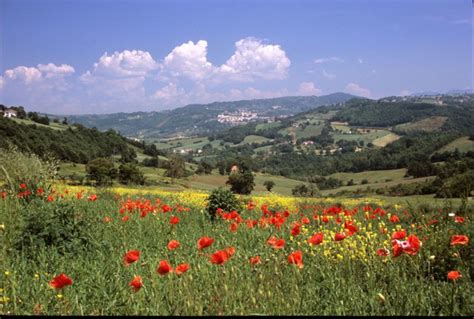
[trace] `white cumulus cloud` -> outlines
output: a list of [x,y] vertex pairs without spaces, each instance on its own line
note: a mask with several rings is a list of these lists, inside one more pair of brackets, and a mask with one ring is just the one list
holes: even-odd
[[371,91],[368,89],[362,87],[358,84],[350,82],[345,88],[345,92],[356,95],[369,98],[371,97]]
[[97,63],[95,63],[93,71],[88,71],[88,73],[95,76],[114,77],[142,77],[159,66],[157,62],[154,60],[149,52],[138,50],[125,50],[121,52],[115,52],[109,56],[107,52],[102,55]]
[[17,68],[11,69],[5,71],[4,76],[5,80],[17,80],[22,82],[26,84],[29,84],[36,81],[40,81],[42,76],[41,71],[34,67],[32,67],[18,66]]
[[219,68],[219,72],[226,78],[241,81],[252,81],[258,78],[270,80],[281,79],[285,79],[291,63],[284,50],[278,45],[266,44],[262,40],[250,37],[239,40],[235,44],[236,50],[232,56]]
[[38,69],[44,76],[46,78],[60,77],[69,75],[75,72],[75,69],[71,66],[66,64],[58,65],[58,66],[52,63],[49,63],[45,65],[41,64],[38,64]]
[[322,90],[316,87],[314,83],[312,82],[303,82],[299,84],[298,94],[301,95],[320,95],[322,92]]
[[164,59],[163,68],[165,72],[169,71],[172,75],[177,77],[182,76],[186,77],[192,80],[201,80],[211,76],[215,69],[209,61],[207,61],[207,41],[199,40],[195,45],[193,41],[190,41],[174,48]]

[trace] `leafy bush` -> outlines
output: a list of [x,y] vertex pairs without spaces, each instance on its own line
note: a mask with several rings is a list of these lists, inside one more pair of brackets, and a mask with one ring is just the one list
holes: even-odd
[[216,214],[217,209],[219,208],[227,212],[234,210],[238,211],[241,210],[241,204],[236,196],[232,192],[221,187],[213,190],[209,197],[207,199],[207,206],[206,208],[211,218],[211,220],[215,220]]
[[18,211],[19,215],[17,221],[18,228],[12,235],[11,242],[14,249],[21,252],[30,257],[34,256],[36,250],[46,247],[53,248],[60,253],[71,252],[75,252],[84,248],[87,244],[91,242],[92,236],[91,228],[93,227],[92,215],[78,209],[74,202],[58,201],[47,203],[43,200],[36,199]]

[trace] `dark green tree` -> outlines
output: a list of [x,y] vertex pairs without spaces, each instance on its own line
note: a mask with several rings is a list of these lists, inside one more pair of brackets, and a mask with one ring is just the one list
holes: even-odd
[[114,166],[113,162],[109,159],[105,158],[97,158],[87,163],[86,167],[87,177],[96,181],[96,185],[102,186],[111,185],[113,179],[117,177],[117,170]]
[[271,192],[272,189],[275,185],[276,184],[272,181],[268,181],[268,180],[266,181],[262,184],[266,187],[267,191]]
[[249,170],[246,170],[242,172],[242,171],[231,173],[226,183],[231,186],[231,191],[238,194],[243,194],[247,195],[251,193],[255,185],[253,173]]
[[123,184],[132,184],[143,185],[145,182],[145,177],[136,164],[129,163],[120,165],[119,169],[119,173],[118,177],[120,182]]
[[172,154],[174,155],[171,155],[167,164],[167,170],[166,168],[165,176],[173,178],[180,178],[186,176],[185,163],[182,157],[176,154]]

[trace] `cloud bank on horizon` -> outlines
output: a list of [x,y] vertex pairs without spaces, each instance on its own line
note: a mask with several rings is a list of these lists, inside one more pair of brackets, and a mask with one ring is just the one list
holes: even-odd
[[[0,89],[15,97],[15,94],[26,96],[32,104],[39,100],[46,101],[51,106],[60,103],[56,112],[74,113],[75,109],[67,109],[66,105],[89,104],[93,108],[77,109],[81,112],[111,112],[117,109],[107,106],[121,104],[135,105],[150,109],[157,105],[163,108],[177,107],[193,103],[206,103],[214,101],[279,97],[289,95],[322,95],[322,90],[313,82],[301,82],[297,90],[292,92],[287,89],[275,90],[262,90],[252,87],[252,83],[260,81],[277,81],[287,78],[291,62],[284,49],[279,44],[272,44],[254,37],[246,37],[235,42],[235,51],[223,65],[215,65],[207,59],[207,40],[189,41],[176,47],[162,59],[155,59],[150,52],[132,49],[111,53],[105,52],[91,68],[82,74],[76,74],[74,66],[65,64],[57,65],[51,62],[45,65],[29,66],[20,66],[6,70],[0,78]],[[371,91],[355,83],[349,83],[345,88],[344,92],[371,98]],[[244,89],[230,88],[226,90],[221,88],[237,83],[245,83],[250,85]],[[343,61],[337,58],[315,59],[315,64],[333,61]],[[148,92],[145,88],[145,82],[150,82],[155,89]],[[186,90],[181,86],[182,82],[190,83],[190,89]]]

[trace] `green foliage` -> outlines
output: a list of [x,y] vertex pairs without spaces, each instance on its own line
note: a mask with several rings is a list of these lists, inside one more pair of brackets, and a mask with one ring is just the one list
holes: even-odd
[[119,169],[118,178],[120,182],[120,183],[124,184],[129,185],[129,184],[144,185],[145,181],[145,178],[143,174],[140,170],[137,165],[129,163],[125,164],[120,165]]
[[51,180],[57,177],[58,165],[58,161],[52,158],[47,159],[45,160],[34,154],[20,151],[16,146],[10,146],[9,148],[5,149],[0,152],[0,185],[5,182],[5,186],[14,194],[17,194],[20,190],[20,184],[25,182],[29,184],[30,189],[35,188],[35,189],[40,188],[47,189]]
[[166,166],[167,170],[166,170],[165,174],[167,177],[176,178],[180,178],[185,176],[186,174],[185,164],[184,160],[181,156],[174,154],[169,157],[169,160]]
[[196,174],[211,174],[214,167],[212,167],[214,166],[207,161],[203,160],[201,161],[200,161],[196,170]]
[[249,170],[242,171],[244,172],[239,172],[231,173],[226,183],[231,186],[231,191],[238,194],[250,194],[255,186],[254,177],[253,173]]
[[213,190],[209,197],[207,199],[207,204],[206,209],[210,216],[211,220],[215,220],[216,216],[216,212],[218,208],[219,208],[227,212],[234,210],[238,211],[242,208],[241,204],[235,195],[230,191],[222,187]]
[[308,183],[308,185],[304,184],[300,184],[295,186],[292,190],[292,194],[295,196],[304,196],[302,197],[311,196],[309,197],[318,196],[319,194],[319,190],[316,184],[311,182],[312,183]]
[[269,180],[265,181],[264,181],[263,185],[264,185],[267,190],[267,191],[271,192],[271,189],[275,186],[275,182],[271,181],[267,181]]
[[122,154],[133,158],[133,152],[128,150],[129,146],[124,138],[114,131],[100,132],[96,129],[89,129],[79,125],[71,126],[64,130],[56,130],[45,127],[34,125],[19,124],[12,120],[0,116],[0,149],[5,149],[14,144],[18,149],[36,154],[41,157],[48,153],[50,153],[59,160],[65,160],[84,164],[93,159],[99,157],[105,157]]
[[93,226],[93,215],[77,208],[74,203],[62,201],[47,203],[43,200],[37,199],[28,204],[18,211],[19,215],[17,220],[19,227],[12,235],[11,241],[15,250],[19,251],[23,254],[30,257],[34,256],[36,251],[42,248],[47,247],[51,248],[60,253],[74,253],[84,248],[91,242],[91,238]]
[[86,166],[86,170],[89,179],[92,179],[96,181],[96,185],[100,186],[104,186],[111,185],[113,179],[117,177],[118,172],[113,163],[112,160],[105,158],[98,158],[88,162]]
[[447,197],[457,197],[466,198],[473,195],[471,194],[474,190],[474,170],[470,170],[466,172],[446,179],[441,187],[436,193],[436,197],[446,198]]

